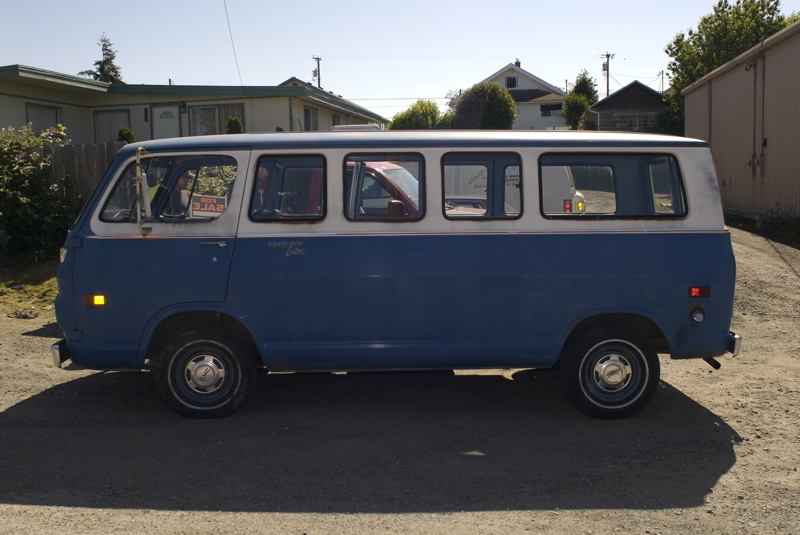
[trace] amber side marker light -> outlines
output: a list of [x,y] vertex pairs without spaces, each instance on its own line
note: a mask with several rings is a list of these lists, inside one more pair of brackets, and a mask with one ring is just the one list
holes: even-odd
[[106,295],[84,295],[84,305],[92,307],[104,306],[107,304]]
[[711,298],[711,290],[710,286],[699,286],[697,287],[690,287],[688,291],[688,296],[692,298]]

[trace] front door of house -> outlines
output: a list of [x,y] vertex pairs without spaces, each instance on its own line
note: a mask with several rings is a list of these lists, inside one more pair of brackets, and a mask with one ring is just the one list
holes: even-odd
[[153,139],[158,139],[174,137],[180,137],[180,113],[179,108],[176,104],[175,106],[163,106],[153,107],[152,111],[153,123]]

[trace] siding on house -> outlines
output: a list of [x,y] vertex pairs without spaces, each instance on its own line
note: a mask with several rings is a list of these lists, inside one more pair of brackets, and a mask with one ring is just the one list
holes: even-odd
[[800,217],[800,90],[800,22],[796,22],[683,90],[686,101],[685,135],[709,141],[716,166],[723,204],[727,212],[757,218],[773,213]]
[[[116,140],[116,129],[127,122],[139,141],[171,136],[186,136],[210,133],[223,133],[228,116],[237,116],[242,122],[246,132],[272,132],[279,128],[285,131],[311,130],[328,130],[335,124],[386,124],[386,119],[341,97],[292,78],[277,86],[240,87],[236,86],[114,85],[20,65],[0,66],[0,127],[21,127],[33,120],[35,128],[42,128],[55,121],[67,127],[67,134],[74,144],[105,142]],[[314,119],[314,125],[306,124],[306,119]]]
[[553,113],[548,110],[554,105],[563,105],[565,95],[563,91],[528,72],[521,68],[521,63],[518,61],[506,66],[487,78],[482,82],[494,82],[507,89],[517,103],[518,117],[513,127],[516,130],[543,130],[566,129],[566,124],[560,112]]

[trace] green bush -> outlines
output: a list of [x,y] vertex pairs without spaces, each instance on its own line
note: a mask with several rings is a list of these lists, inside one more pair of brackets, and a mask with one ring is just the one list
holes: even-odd
[[406,110],[395,115],[388,126],[388,130],[424,130],[436,128],[440,114],[439,109],[436,103],[429,100],[420,99]]
[[130,144],[136,142],[136,138],[129,126],[123,126],[118,129],[118,134],[117,141],[124,141]]
[[10,128],[0,129],[0,257],[40,262],[54,257],[62,244],[70,225],[76,217],[76,211],[67,200],[65,193],[65,178],[52,178],[50,148],[66,143],[65,129],[61,124],[37,134],[29,126],[17,130]]
[[498,84],[493,82],[482,82],[471,87],[460,96],[456,104],[455,112],[452,118],[452,128],[459,129],[512,129],[517,117],[517,110],[515,101],[509,92]]
[[244,133],[244,128],[241,120],[235,117],[229,117],[226,126],[226,134],[233,134]]

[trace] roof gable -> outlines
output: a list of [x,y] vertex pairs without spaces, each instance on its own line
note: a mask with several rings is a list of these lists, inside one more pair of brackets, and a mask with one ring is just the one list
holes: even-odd
[[[482,81],[485,82],[495,81],[509,75],[515,75],[523,78],[529,82],[535,88],[541,89],[546,92],[558,94],[563,97],[565,94],[562,90],[548,83],[513,63],[510,63]],[[523,87],[523,84],[518,84],[518,88]],[[500,86],[505,86],[501,82]]]
[[599,101],[590,107],[593,110],[602,110],[619,109],[635,107],[642,108],[653,108],[666,107],[664,96],[659,92],[642,83],[637,80],[631,83],[607,97]]

